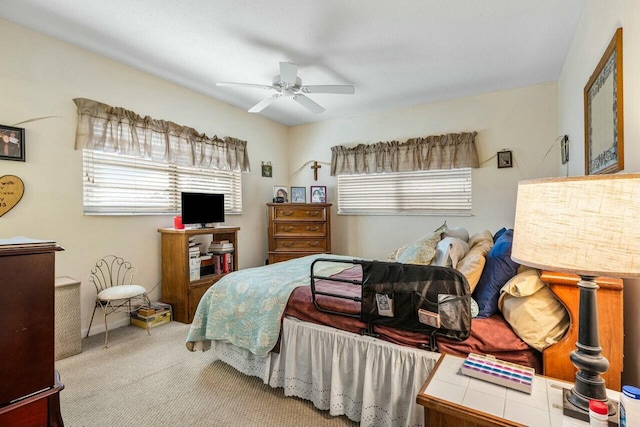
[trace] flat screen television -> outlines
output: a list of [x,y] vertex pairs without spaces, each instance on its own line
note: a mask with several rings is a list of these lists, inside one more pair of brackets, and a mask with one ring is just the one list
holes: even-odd
[[201,227],[211,226],[225,221],[224,198],[224,194],[205,193],[185,192],[181,192],[181,205],[182,223],[186,225],[195,225]]

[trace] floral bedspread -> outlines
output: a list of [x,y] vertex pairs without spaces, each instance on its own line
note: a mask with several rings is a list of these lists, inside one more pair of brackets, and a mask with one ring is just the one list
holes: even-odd
[[[353,257],[319,254],[264,266],[240,270],[225,276],[209,289],[202,298],[195,314],[187,339],[186,346],[191,351],[208,349],[212,340],[221,340],[246,349],[259,356],[266,355],[275,345],[279,337],[282,315],[290,295],[296,287],[310,285],[310,268],[313,261],[318,258],[328,258],[352,261]],[[335,274],[353,265],[344,263],[326,263],[320,262],[314,268],[314,274],[325,276]]]

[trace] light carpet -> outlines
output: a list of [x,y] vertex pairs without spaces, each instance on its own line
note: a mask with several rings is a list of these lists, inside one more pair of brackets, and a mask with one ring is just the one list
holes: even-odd
[[132,326],[119,328],[109,333],[109,349],[103,349],[104,334],[99,334],[82,340],[83,353],[57,361],[56,365],[65,388],[60,394],[62,415],[66,427],[82,426],[91,427],[212,426],[300,426],[357,426],[358,424],[344,417],[332,417],[328,412],[318,410],[310,402],[293,397],[285,397],[282,388],[273,389],[255,377],[249,377],[220,361],[214,361],[210,352],[189,352],[184,345],[190,326],[177,322],[171,322],[151,330],[151,337],[143,329]]

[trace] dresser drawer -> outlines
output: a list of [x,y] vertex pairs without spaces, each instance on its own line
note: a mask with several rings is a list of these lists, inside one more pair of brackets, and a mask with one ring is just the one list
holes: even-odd
[[274,252],[269,254],[269,264],[272,264],[285,261],[310,255],[312,253],[306,252],[287,252],[289,253],[281,252]]
[[273,235],[277,237],[303,236],[306,237],[322,237],[326,236],[326,222],[312,223],[279,222],[273,224]]
[[327,251],[327,240],[323,238],[314,239],[316,238],[287,239],[285,238],[282,239],[278,238],[274,239],[275,245],[275,251],[281,251],[294,252],[298,251],[315,252],[323,252]]
[[313,221],[326,222],[326,208],[323,206],[303,206],[297,207],[288,205],[290,206],[272,206],[273,211],[272,218],[276,221]]

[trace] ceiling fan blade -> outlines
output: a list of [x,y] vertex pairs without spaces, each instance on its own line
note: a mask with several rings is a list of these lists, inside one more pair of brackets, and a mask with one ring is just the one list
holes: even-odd
[[293,95],[293,99],[313,113],[317,113],[316,114],[324,112],[325,110],[324,108],[309,98],[304,95],[300,94]]
[[352,85],[311,85],[309,86],[303,86],[299,89],[304,93],[316,93],[339,94],[355,94],[355,87]]
[[229,87],[244,87],[260,89],[264,89],[268,90],[272,89],[274,90],[278,90],[276,87],[269,85],[254,84],[246,83],[224,82],[218,82],[217,81],[216,86]]
[[270,97],[264,99],[260,102],[247,111],[251,113],[256,113],[260,112],[267,107],[272,104],[275,100],[279,98],[279,94],[277,94]]
[[286,62],[280,62],[280,77],[282,82],[292,85],[295,85],[297,76],[297,69],[298,69],[297,65],[292,63]]

